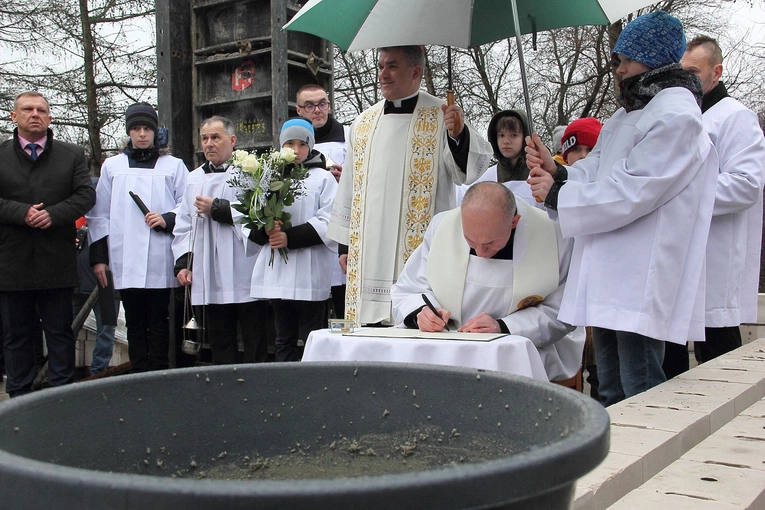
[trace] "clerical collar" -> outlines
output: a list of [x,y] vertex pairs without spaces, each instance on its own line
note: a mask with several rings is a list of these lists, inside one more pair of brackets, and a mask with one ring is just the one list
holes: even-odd
[[227,166],[225,163],[221,166],[217,166],[213,165],[210,161],[205,161],[207,162],[203,165],[203,169],[206,174],[211,173],[221,173],[226,171]]
[[410,114],[414,112],[417,102],[419,91],[412,95],[401,99],[389,100],[385,100],[384,114]]
[[727,90],[722,81],[719,81],[717,85],[707,93],[703,95],[702,102],[702,113],[704,113],[708,110],[713,106],[723,99],[728,96]]
[[343,125],[336,120],[330,115],[329,115],[326,123],[322,126],[318,128],[314,128],[315,134],[315,143],[338,142],[345,142],[345,135]]
[[[506,260],[513,260],[513,252],[514,238],[516,230],[513,229],[510,237],[506,245],[495,254],[491,259]],[[477,256],[476,251],[472,248],[470,248],[470,255]]]

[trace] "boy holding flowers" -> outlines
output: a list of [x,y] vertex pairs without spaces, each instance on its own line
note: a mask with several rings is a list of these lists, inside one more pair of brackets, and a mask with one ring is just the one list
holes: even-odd
[[[311,331],[324,327],[327,315],[326,301],[329,297],[333,264],[336,264],[336,244],[325,237],[337,184],[331,173],[326,171],[326,160],[320,152],[314,149],[314,131],[311,123],[303,119],[289,119],[282,127],[280,137],[283,159],[295,159],[284,169],[284,179],[302,166],[307,172],[303,185],[303,193],[297,196],[292,204],[285,206],[284,211],[291,214],[291,226],[278,220],[269,231],[264,227],[250,231],[249,239],[262,246],[269,245],[271,250],[263,249],[258,253],[251,281],[251,297],[259,299],[271,299],[275,314],[276,338],[275,360],[279,361],[299,361],[298,338],[306,339]],[[272,259],[272,250],[290,250],[288,257]]]

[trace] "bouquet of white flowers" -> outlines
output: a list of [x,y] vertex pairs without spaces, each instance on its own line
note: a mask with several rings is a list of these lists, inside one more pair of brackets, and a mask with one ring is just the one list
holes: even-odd
[[[305,193],[304,182],[308,172],[302,164],[294,165],[288,175],[284,175],[287,165],[293,164],[296,158],[295,152],[289,147],[257,155],[243,150],[234,151],[228,163],[234,167],[229,184],[237,188],[238,203],[231,206],[245,215],[239,222],[252,229],[264,228],[268,232],[279,222],[283,231],[290,228],[291,213],[284,211],[285,207],[294,203],[295,198]],[[288,248],[280,248],[279,252],[286,264],[288,260]],[[273,248],[269,265],[273,266],[274,254]]]

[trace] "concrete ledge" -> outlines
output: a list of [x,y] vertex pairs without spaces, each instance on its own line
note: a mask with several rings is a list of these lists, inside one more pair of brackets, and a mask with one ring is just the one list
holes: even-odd
[[760,509],[765,508],[765,429],[762,424],[765,413],[765,400],[760,400],[647,482],[618,501],[611,509],[643,509],[670,508],[674,509],[719,508]]
[[722,357],[697,367],[678,377],[648,391],[607,408],[611,419],[611,447],[609,455],[601,465],[578,481],[574,505],[575,509],[605,509],[632,491],[638,491],[648,481],[748,409],[760,409],[756,406],[765,396],[765,339],[759,339]]

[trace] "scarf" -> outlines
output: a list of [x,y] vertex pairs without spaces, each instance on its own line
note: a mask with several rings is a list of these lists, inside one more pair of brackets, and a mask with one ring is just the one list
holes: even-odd
[[686,88],[693,93],[700,107],[702,103],[702,88],[700,80],[695,74],[684,70],[680,64],[674,63],[627,78],[619,83],[621,92],[616,101],[628,112],[644,108],[658,93],[667,88],[676,87]]
[[159,157],[159,149],[156,145],[146,149],[139,149],[132,147],[132,140],[122,152],[127,155],[129,162],[129,166],[132,168],[154,168],[157,160]]

